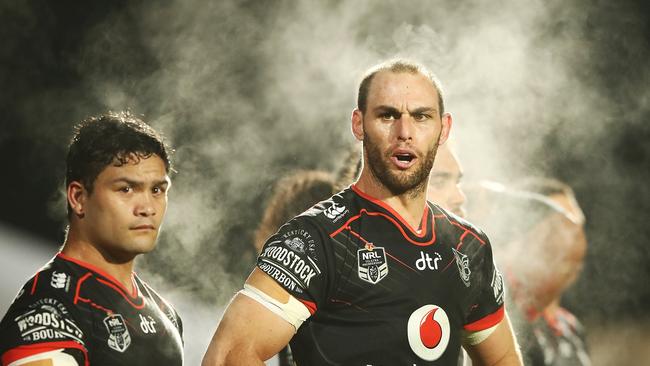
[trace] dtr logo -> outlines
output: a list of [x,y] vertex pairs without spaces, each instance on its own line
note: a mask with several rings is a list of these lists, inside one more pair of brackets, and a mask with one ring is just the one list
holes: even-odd
[[438,262],[442,259],[440,254],[435,251],[432,258],[429,253],[425,253],[421,251],[420,254],[420,258],[416,262],[416,268],[421,271],[423,271],[427,269],[432,270],[438,270]]
[[409,344],[414,353],[423,360],[429,361],[433,361],[437,359],[443,354],[447,347],[450,336],[450,329],[449,320],[445,311],[440,306],[428,304],[421,307],[412,313],[408,320],[407,331]]

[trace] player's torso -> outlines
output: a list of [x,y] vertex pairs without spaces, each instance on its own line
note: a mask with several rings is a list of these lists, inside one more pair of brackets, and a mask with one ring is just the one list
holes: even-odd
[[15,317],[23,344],[69,341],[83,343],[90,365],[182,365],[182,340],[178,329],[175,325],[176,316],[172,309],[167,307],[164,301],[135,275],[133,281],[136,292],[128,294],[126,290],[109,277],[57,257],[49,268],[39,273],[34,284],[15,300],[28,305],[29,311],[23,311]]
[[[456,364],[460,346],[460,333],[470,306],[468,293],[471,279],[469,266],[461,247],[454,253],[461,240],[455,229],[443,227],[445,220],[435,220],[441,213],[428,206],[419,233],[413,230],[388,208],[379,207],[349,193],[346,199],[334,205],[335,209],[326,210],[318,220],[330,220],[325,224],[329,229],[330,263],[335,263],[335,270],[330,270],[329,297],[312,318],[302,326],[294,340],[297,359],[310,358],[305,364],[412,365]],[[300,349],[309,349],[308,342],[314,342],[319,350],[308,355],[301,354]]]
[[565,310],[558,310],[558,316],[554,319],[544,319],[542,316],[533,323],[533,332],[542,352],[545,365],[562,366],[567,366],[571,365],[580,366],[587,366],[592,364],[588,354],[581,326],[573,316]]
[[[164,309],[165,305],[156,301],[155,296],[143,283],[136,279],[139,295],[125,294],[121,291],[103,283],[100,278],[91,278],[80,287],[79,296],[91,301],[86,305],[94,308],[92,324],[87,324],[91,329],[91,340],[88,347],[91,364],[104,364],[109,365],[135,363],[142,365],[180,365],[182,361],[182,342],[180,334],[176,326],[173,322],[174,316],[171,309]],[[165,311],[171,312],[165,315]]]

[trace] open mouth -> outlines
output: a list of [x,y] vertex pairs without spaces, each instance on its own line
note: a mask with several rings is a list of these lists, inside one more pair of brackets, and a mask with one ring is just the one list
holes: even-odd
[[402,162],[406,162],[408,163],[412,161],[414,157],[410,154],[407,153],[403,154],[398,154],[394,155],[398,161]]
[[413,165],[415,160],[416,160],[416,156],[414,154],[407,152],[398,152],[394,154],[393,154],[391,159],[394,163],[399,169],[407,169]]

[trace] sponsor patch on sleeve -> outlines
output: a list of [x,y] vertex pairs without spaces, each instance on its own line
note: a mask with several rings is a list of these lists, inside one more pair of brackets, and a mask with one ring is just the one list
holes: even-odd
[[14,319],[16,325],[23,340],[32,342],[41,341],[66,340],[73,340],[83,344],[83,333],[71,318],[67,309],[62,303],[53,298],[43,298],[29,306],[28,310]]
[[277,236],[265,246],[258,259],[258,268],[273,278],[289,292],[302,293],[308,289],[312,281],[322,273],[316,262],[318,261],[314,257],[314,239],[306,230],[300,229],[285,231],[282,235]]
[[491,285],[496,303],[500,305],[503,304],[505,290],[503,281],[503,277],[496,267],[494,267],[491,283]]

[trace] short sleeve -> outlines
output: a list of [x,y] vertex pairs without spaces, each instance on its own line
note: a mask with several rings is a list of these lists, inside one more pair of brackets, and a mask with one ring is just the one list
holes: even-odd
[[480,331],[497,325],[503,318],[505,314],[504,303],[505,291],[503,277],[494,262],[492,252],[491,246],[487,237],[483,236],[481,245],[477,247],[476,251],[472,259],[472,287],[474,287],[471,292],[472,296],[471,306],[468,313],[464,329],[468,331]]
[[37,293],[38,296],[30,293],[32,279],[21,291],[0,323],[0,352],[2,356],[2,366],[20,359],[42,353],[63,349],[65,353],[73,357],[79,365],[85,365],[87,358],[87,351],[84,345],[84,333],[72,313],[72,307],[64,298],[58,297],[52,293]]
[[326,258],[324,251],[323,237],[314,224],[304,217],[298,217],[293,219],[279,229],[277,233],[270,237],[265,244],[258,258],[257,267],[272,278],[293,296],[306,305],[313,315],[324,298],[327,287]]

